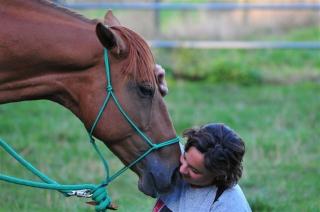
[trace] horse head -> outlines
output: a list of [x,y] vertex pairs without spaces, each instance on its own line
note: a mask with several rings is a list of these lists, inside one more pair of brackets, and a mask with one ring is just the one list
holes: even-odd
[[[109,10],[105,17],[104,23],[97,23],[96,28],[96,33],[102,47],[108,49],[108,57],[110,62],[111,82],[114,93],[123,109],[142,132],[150,138],[155,143],[159,143],[176,137],[176,133],[172,125],[163,97],[167,90],[163,87],[164,75],[163,71],[159,74],[159,67],[155,63],[150,49],[145,41],[136,33],[122,26]],[[127,165],[135,160],[150,148],[149,144],[141,138],[134,128],[130,125],[121,113],[114,100],[110,100],[94,130],[93,135],[103,141],[113,153],[117,155],[123,163]],[[173,184],[179,162],[180,149],[177,143],[169,146],[165,147],[151,153],[138,163],[131,168],[139,177],[139,182],[138,186],[141,191],[146,194],[154,197],[158,193],[162,193],[169,190]],[[95,80],[91,82],[96,90],[89,96],[84,97],[87,102],[80,110],[87,128],[90,129],[107,94],[106,89],[107,85],[105,73],[105,65],[101,57],[101,61],[98,66],[97,70],[99,73]]]
[[[84,124],[88,130],[94,129],[91,134],[104,142],[126,166],[150,149],[150,144],[143,139],[127,121],[114,100],[110,99],[103,112],[98,116],[102,105],[108,95],[108,84],[106,78],[106,69],[104,57],[107,48],[110,67],[111,81],[113,92],[122,108],[142,132],[154,143],[161,143],[177,136],[170,120],[169,115],[162,96],[166,91],[163,86],[164,82],[162,75],[157,73],[157,69],[150,49],[144,40],[134,32],[122,26],[110,11],[105,17],[104,23],[99,23],[95,20],[90,20],[71,11],[46,1],[17,1],[2,1],[1,7],[3,11],[0,15],[0,35],[1,46],[0,51],[0,104],[27,100],[46,99],[59,103],[74,113]],[[170,189],[179,163],[179,147],[177,143],[152,152],[131,168],[139,177],[139,188],[146,194],[152,196]],[[100,117],[96,125],[94,124],[97,116]]]

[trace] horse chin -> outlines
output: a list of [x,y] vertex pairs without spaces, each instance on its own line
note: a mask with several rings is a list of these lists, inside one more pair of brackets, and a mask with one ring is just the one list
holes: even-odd
[[157,197],[158,192],[157,192],[155,187],[152,182],[152,185],[147,185],[150,183],[145,183],[147,182],[142,179],[144,178],[140,178],[138,184],[138,189],[146,195],[154,198]]
[[169,186],[164,188],[159,189],[154,178],[152,175],[153,174],[143,174],[140,178],[138,183],[138,187],[140,191],[149,196],[155,198],[159,196],[159,194],[163,194],[168,192],[171,190],[172,186],[171,185],[167,185]]

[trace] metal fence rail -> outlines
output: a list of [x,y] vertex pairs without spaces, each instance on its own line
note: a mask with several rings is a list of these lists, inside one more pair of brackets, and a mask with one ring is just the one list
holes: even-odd
[[239,10],[237,9],[246,10],[307,10],[320,10],[320,3],[174,3],[156,2],[152,3],[142,2],[129,3],[131,2],[113,3],[71,3],[60,1],[58,1],[62,4],[67,7],[77,9],[111,9],[134,10]]
[[148,41],[149,45],[154,48],[188,48],[211,49],[320,49],[320,42],[297,42],[277,41],[273,42],[259,41],[206,41],[171,41],[155,40],[151,40],[153,41]]
[[[320,3],[174,3],[156,2],[150,3],[142,2],[128,3],[130,2],[116,3],[69,3],[62,0],[57,0],[57,2],[68,8],[79,9],[108,9],[131,10],[154,10],[158,12],[161,10],[215,10],[220,11],[243,10],[289,10],[306,11],[304,10],[314,11],[319,13],[319,22],[320,20]],[[320,49],[320,41],[315,41],[292,42],[286,41],[276,41],[272,42],[262,41],[193,41],[153,40],[148,42],[153,48],[190,48],[213,49]],[[159,26],[159,17],[156,17],[155,23]]]

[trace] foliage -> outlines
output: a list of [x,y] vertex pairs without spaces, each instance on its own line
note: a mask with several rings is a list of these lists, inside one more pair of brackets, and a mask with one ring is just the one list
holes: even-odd
[[[192,80],[191,81],[197,80],[218,83],[233,82],[246,85],[251,84],[257,84],[261,83],[261,77],[258,71],[251,67],[246,63],[237,58],[236,59],[237,55],[232,54],[232,52],[225,52],[224,55],[221,51],[219,54],[214,52],[202,50],[180,49],[165,53],[167,52],[156,51],[156,55],[160,64],[164,64],[164,66],[167,70],[169,76],[173,76],[176,79]],[[161,57],[165,54],[165,58]]]
[[[245,85],[252,85],[264,83],[277,83],[282,82],[289,83],[298,81],[302,81],[306,79],[316,80],[320,80],[320,69],[319,50],[313,49],[286,49],[236,50],[238,49],[222,50],[192,49],[154,49],[155,56],[157,63],[161,64],[166,68],[168,75],[177,79],[181,79],[194,81],[196,80],[217,83],[223,83],[228,82]],[[319,40],[320,33],[318,27],[309,27],[309,28],[293,30],[286,35],[276,39],[299,40]],[[276,38],[268,38],[273,41]],[[258,34],[255,38],[259,38]]]
[[217,83],[224,82],[230,82],[238,84],[252,85],[257,84],[281,81],[290,83],[293,78],[301,81],[306,78],[315,79],[320,79],[320,63],[318,50],[222,50],[218,51],[210,50],[188,49],[169,50],[165,49],[154,50],[157,63],[161,64],[166,68],[168,75],[178,79],[190,80],[192,81],[197,80]]

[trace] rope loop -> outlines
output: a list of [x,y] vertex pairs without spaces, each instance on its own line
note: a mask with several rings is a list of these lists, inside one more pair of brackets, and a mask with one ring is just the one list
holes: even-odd
[[113,91],[113,89],[111,85],[108,85],[106,89],[108,91],[106,92],[110,92],[109,93]]
[[92,196],[92,200],[94,200],[97,204],[95,208],[96,212],[101,212],[106,210],[111,203],[111,199],[106,190],[105,187],[98,187],[97,189],[93,191]]
[[94,140],[93,136],[89,135],[90,144],[91,142],[92,144],[95,143],[95,138]]

